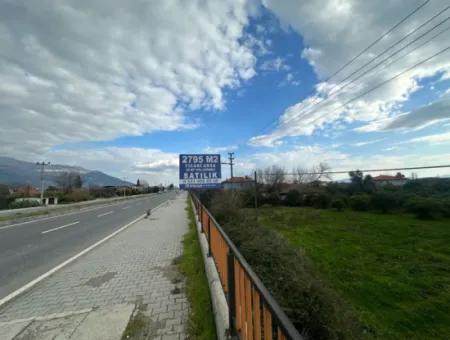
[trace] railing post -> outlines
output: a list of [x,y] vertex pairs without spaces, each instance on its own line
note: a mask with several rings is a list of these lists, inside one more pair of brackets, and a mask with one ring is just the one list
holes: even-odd
[[203,212],[203,208],[201,204],[199,204],[198,217],[201,227],[201,233],[205,232],[204,231],[203,226],[203,222],[202,224],[203,220],[202,218]]
[[235,338],[237,334],[236,329],[235,319],[236,313],[235,288],[234,256],[230,249],[227,256],[227,261],[228,283],[228,296],[229,318],[229,335],[233,338]]
[[211,249],[211,233],[210,229],[211,225],[210,220],[211,222],[209,215],[208,217],[207,235],[208,247],[208,252],[207,256],[210,257],[212,256]]

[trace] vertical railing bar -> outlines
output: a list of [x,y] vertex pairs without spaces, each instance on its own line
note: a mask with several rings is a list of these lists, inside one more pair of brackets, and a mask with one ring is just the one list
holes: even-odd
[[208,214],[207,232],[208,250],[208,257],[210,257],[212,256],[211,249],[211,220]]
[[231,252],[228,252],[227,257],[228,281],[228,298],[229,314],[229,318],[230,336],[236,336],[237,332],[236,331],[236,308],[235,293],[235,289],[234,256]]

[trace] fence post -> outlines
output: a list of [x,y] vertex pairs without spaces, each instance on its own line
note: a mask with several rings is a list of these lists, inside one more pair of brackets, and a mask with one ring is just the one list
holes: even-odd
[[203,206],[200,204],[199,203],[198,217],[201,227],[201,233],[203,233],[204,232],[203,223],[202,224],[203,220],[202,216],[203,214]]
[[233,338],[235,338],[237,334],[236,329],[235,319],[236,313],[235,288],[234,256],[230,249],[227,256],[227,262],[228,284],[228,295],[229,317],[229,335]]
[[211,225],[210,220],[211,220],[209,215],[208,218],[207,234],[208,248],[208,252],[207,256],[210,257],[211,257],[212,253],[211,252],[211,233],[210,229]]

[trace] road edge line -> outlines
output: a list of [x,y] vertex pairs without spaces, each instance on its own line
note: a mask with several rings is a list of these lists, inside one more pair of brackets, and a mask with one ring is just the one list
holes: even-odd
[[134,220],[123,226],[114,232],[97,242],[68,259],[36,278],[26,284],[20,288],[16,290],[0,300],[0,308],[4,306],[4,305],[25,292],[30,289],[37,284],[55,273],[59,270],[66,266],[95,248],[118,234],[132,225],[138,222],[144,218],[146,215],[145,213]]

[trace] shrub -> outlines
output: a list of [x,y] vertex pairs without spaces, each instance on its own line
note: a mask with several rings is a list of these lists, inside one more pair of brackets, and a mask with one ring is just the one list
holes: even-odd
[[270,192],[265,198],[264,202],[273,206],[276,206],[281,205],[282,202],[279,195],[275,192]]
[[92,199],[88,191],[82,190],[76,190],[78,191],[73,191],[62,195],[60,199],[61,203],[71,203],[85,201]]
[[40,206],[40,203],[38,201],[32,200],[23,200],[19,201],[14,201],[10,202],[8,208],[11,209],[17,209],[22,208],[35,207]]
[[370,196],[366,194],[358,194],[350,197],[349,202],[351,208],[356,211],[366,211],[370,209]]
[[362,337],[360,325],[352,313],[351,308],[341,300],[334,291],[327,287],[322,279],[318,277],[312,265],[304,255],[289,245],[288,241],[274,231],[256,227],[249,221],[241,220],[240,223],[232,223],[223,225],[226,231],[246,259],[291,320],[296,328],[309,339],[356,339]]
[[342,211],[345,206],[343,199],[339,198],[337,198],[333,200],[331,204],[331,207],[338,210],[338,211]]
[[374,208],[380,210],[384,213],[386,213],[398,208],[398,200],[397,195],[394,194],[389,192],[380,192],[378,193],[374,193],[371,198],[371,203]]
[[312,200],[312,203],[315,208],[326,209],[330,207],[331,203],[331,197],[329,194],[323,193],[319,193],[314,196]]
[[220,221],[227,221],[225,222],[233,221],[239,218],[240,210],[239,210],[242,206],[242,197],[238,191],[221,191],[212,196],[210,203],[211,207],[210,210],[215,218]]
[[417,218],[424,219],[432,219],[440,217],[445,208],[439,200],[431,198],[413,197],[407,201],[406,205],[407,211],[415,214]]
[[291,190],[287,193],[285,201],[286,205],[291,206],[297,206],[301,205],[301,195],[299,191],[295,190]]

